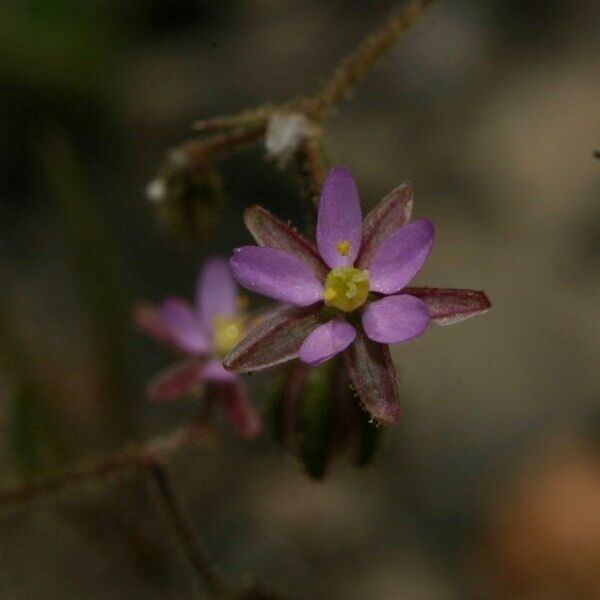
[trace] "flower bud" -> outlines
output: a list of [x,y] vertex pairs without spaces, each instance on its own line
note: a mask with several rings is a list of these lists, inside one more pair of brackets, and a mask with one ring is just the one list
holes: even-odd
[[160,169],[157,177],[147,186],[146,193],[148,197],[156,206],[159,218],[171,230],[184,233],[193,240],[203,242],[213,233],[224,206],[224,197],[221,176],[204,154],[190,143],[173,149],[168,154],[165,162]]
[[333,459],[348,450],[353,454],[353,463],[357,466],[364,466],[369,463],[375,452],[381,431],[375,424],[370,422],[368,414],[361,409],[354,395],[342,359],[333,359],[317,367],[312,367],[300,362],[294,363],[283,376],[273,396],[271,419],[275,440],[286,449],[299,458],[310,477],[320,480],[324,477]]

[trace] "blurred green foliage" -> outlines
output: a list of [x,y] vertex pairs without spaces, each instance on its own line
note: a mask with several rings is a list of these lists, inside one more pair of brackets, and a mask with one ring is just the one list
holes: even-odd
[[84,304],[92,322],[94,339],[100,361],[102,397],[109,414],[111,425],[124,437],[132,434],[136,427],[136,407],[131,389],[131,371],[134,360],[129,339],[131,335],[130,304],[131,294],[127,293],[127,280],[117,243],[112,234],[102,209],[92,192],[77,158],[75,151],[63,133],[55,132],[45,136],[39,146],[39,154],[45,183],[56,209],[71,251],[72,265],[76,272],[80,283]]
[[42,0],[9,0],[0,6],[0,76],[34,88],[49,88],[73,92],[101,89],[103,80],[109,75],[110,58],[118,37],[116,29],[108,18],[108,13],[102,3],[73,0],[58,0],[50,2]]

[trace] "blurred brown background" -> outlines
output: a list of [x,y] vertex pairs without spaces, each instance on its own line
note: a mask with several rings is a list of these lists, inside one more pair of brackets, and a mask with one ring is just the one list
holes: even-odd
[[[600,162],[592,153],[600,148],[600,4],[592,0],[534,1],[438,2],[330,123],[329,142],[335,161],[353,169],[366,208],[406,178],[416,185],[415,216],[432,218],[439,234],[420,283],[486,290],[495,306],[489,315],[429,334],[395,351],[403,392],[404,420],[387,434],[375,464],[362,472],[338,462],[325,482],[314,483],[267,438],[245,445],[224,430],[223,440],[177,458],[173,474],[196,531],[225,575],[235,582],[251,575],[296,599],[600,599],[600,453],[598,272],[600,257]],[[310,92],[346,52],[385,18],[392,2],[262,0],[225,2],[190,0],[79,1],[5,0],[0,7],[0,267],[3,283],[0,305],[0,465],[5,483],[68,467],[130,439],[144,439],[188,418],[194,405],[149,406],[143,396],[146,379],[171,359],[132,329],[129,310],[137,298],[157,300],[172,292],[190,296],[202,257],[248,241],[240,213],[250,203],[264,203],[287,219],[303,216],[292,177],[263,162],[264,149],[237,155],[223,166],[229,205],[217,236],[198,247],[162,231],[143,192],[167,149],[189,136],[193,120]],[[2,598],[189,598],[189,576],[143,481],[129,478],[100,489],[90,486],[3,517],[0,523],[0,594]]]

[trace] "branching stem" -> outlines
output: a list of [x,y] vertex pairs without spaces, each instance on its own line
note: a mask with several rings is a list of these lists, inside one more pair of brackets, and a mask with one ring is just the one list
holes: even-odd
[[[315,95],[294,100],[276,107],[268,105],[244,111],[235,115],[213,118],[197,122],[193,127],[202,135],[173,150],[175,156],[191,160],[195,167],[211,167],[234,152],[263,141],[270,118],[278,112],[295,111],[302,113],[317,126],[314,133],[305,137],[298,153],[301,160],[302,177],[313,199],[317,198],[330,165],[325,149],[322,125],[332,108],[369,75],[379,60],[389,49],[418,19],[433,0],[413,0],[393,10],[384,25],[366,38],[356,49],[341,61],[331,76]],[[127,448],[101,459],[60,474],[17,485],[0,492],[0,510],[15,509],[33,501],[44,498],[81,484],[102,481],[116,475],[144,470],[148,472],[157,491],[162,507],[181,550],[192,568],[197,579],[202,582],[210,597],[217,600],[236,598],[248,600],[275,599],[281,597],[256,585],[241,592],[232,592],[217,574],[206,553],[198,544],[184,517],[163,464],[164,460],[195,436],[198,424],[196,422],[161,437],[152,439],[140,446]]]
[[125,449],[93,462],[76,467],[63,473],[52,475],[30,482],[26,482],[0,491],[0,510],[14,510],[36,500],[51,496],[78,485],[105,480],[111,477],[135,471],[153,464],[158,460],[163,460],[186,443],[195,432],[195,425],[183,427],[163,436],[155,438],[140,446]]
[[237,128],[261,125],[267,121],[273,113],[274,108],[270,105],[265,105],[257,108],[242,111],[233,115],[218,116],[197,121],[193,124],[193,129],[198,132],[205,133]]

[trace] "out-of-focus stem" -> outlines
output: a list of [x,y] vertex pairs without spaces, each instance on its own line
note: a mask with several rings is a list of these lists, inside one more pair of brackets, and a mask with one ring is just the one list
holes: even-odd
[[300,167],[302,176],[307,186],[310,196],[317,209],[319,195],[331,164],[324,146],[324,141],[322,133],[320,131],[314,135],[308,136],[303,141],[301,154],[302,160]]
[[331,77],[322,87],[313,98],[309,99],[309,112],[315,119],[323,119],[329,109],[340,101],[361,81],[370,73],[378,61],[399,37],[413,25],[433,0],[413,0],[408,3],[394,9],[385,24],[379,29],[364,39],[357,49],[347,56],[341,61]]
[[25,505],[30,502],[50,496],[81,484],[101,481],[116,475],[138,470],[144,468],[166,458],[181,447],[195,434],[195,425],[181,427],[169,434],[150,440],[143,445],[122,450],[109,456],[62,473],[41,478],[36,481],[28,482],[9,487],[0,492],[0,510],[16,509]]
[[266,121],[265,123],[249,128],[234,129],[226,133],[219,133],[204,139],[192,140],[184,144],[183,149],[192,159],[208,159],[213,163],[218,161],[232,153],[259,142],[264,136],[266,128]]
[[198,132],[205,133],[245,127],[254,127],[267,121],[273,113],[274,107],[270,105],[266,105],[260,107],[243,111],[237,114],[213,117],[197,121],[193,124],[193,129]]
[[190,566],[198,582],[203,585],[210,598],[217,600],[235,597],[226,584],[220,577],[211,562],[206,551],[197,542],[193,533],[189,527],[177,499],[166,471],[157,461],[148,466],[148,472],[157,491],[161,506],[180,549]]

